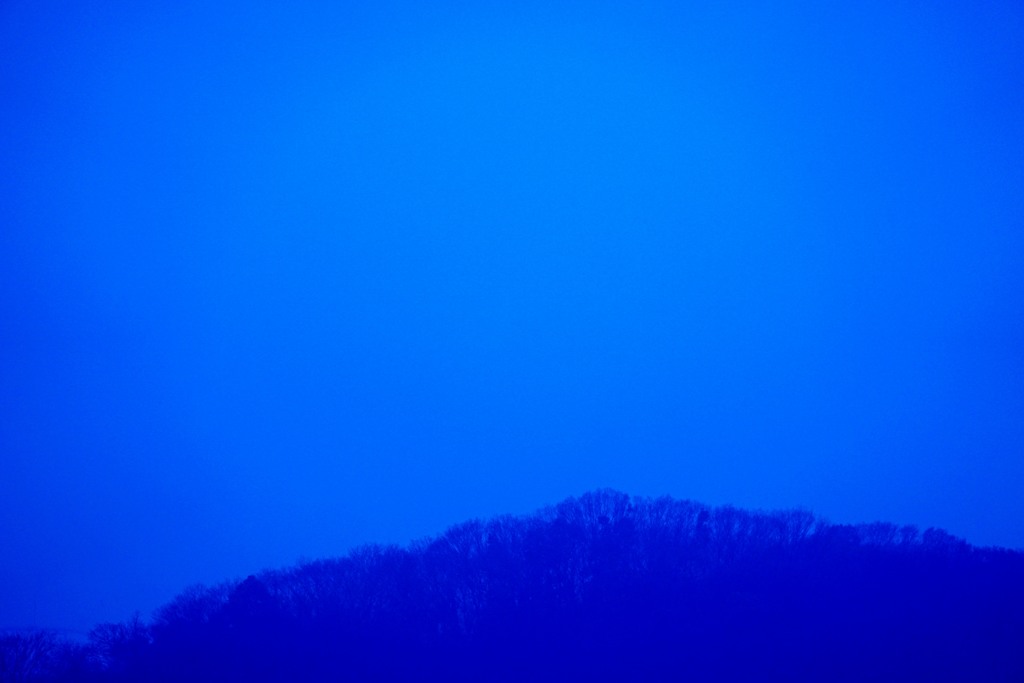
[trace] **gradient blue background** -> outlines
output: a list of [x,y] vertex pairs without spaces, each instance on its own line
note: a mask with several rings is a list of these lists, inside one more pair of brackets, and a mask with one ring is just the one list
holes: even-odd
[[1024,546],[1024,9],[1019,2],[420,2],[6,2],[0,11],[0,625],[78,628],[154,608],[193,582],[214,582],[375,541],[404,542],[473,516],[525,511],[595,487],[768,508],[804,505],[837,522],[885,520],[943,527],[978,544]]

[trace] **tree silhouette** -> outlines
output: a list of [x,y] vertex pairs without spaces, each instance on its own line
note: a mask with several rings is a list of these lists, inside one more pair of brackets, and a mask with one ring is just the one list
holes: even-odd
[[886,524],[832,525],[804,510],[754,513],[729,506],[714,508],[685,500],[641,498],[598,490],[526,516],[469,521],[405,548],[369,545],[338,558],[320,560],[211,587],[193,586],[158,611],[148,625],[138,619],[95,628],[86,647],[61,649],[51,636],[19,636],[3,646],[4,681],[391,681],[736,680],[1021,681],[1024,671],[1024,556],[1014,551],[975,548],[945,532]]

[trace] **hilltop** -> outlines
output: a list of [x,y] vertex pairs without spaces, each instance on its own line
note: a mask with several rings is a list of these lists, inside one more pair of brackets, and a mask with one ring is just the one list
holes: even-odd
[[833,525],[806,511],[753,512],[669,498],[648,499],[605,490],[569,499],[530,515],[469,521],[407,547],[369,545],[338,557],[255,574],[242,580],[189,588],[147,620],[96,626],[87,645],[72,645],[39,633],[3,638],[2,681],[567,681],[571,680],[818,681],[1024,681],[1024,555],[1012,550],[975,547],[943,531],[882,523]]

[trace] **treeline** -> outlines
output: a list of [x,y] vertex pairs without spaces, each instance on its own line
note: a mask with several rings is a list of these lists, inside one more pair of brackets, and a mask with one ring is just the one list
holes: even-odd
[[86,643],[70,643],[41,632],[0,637],[0,681],[188,682],[192,681],[1024,681],[1024,555],[1009,550],[976,548],[942,531],[879,523],[855,526],[829,524],[802,510],[763,513],[664,498],[650,499],[599,490],[529,515],[468,522],[407,548],[366,546],[341,558],[316,561],[215,586],[189,588],[150,619],[96,626]]

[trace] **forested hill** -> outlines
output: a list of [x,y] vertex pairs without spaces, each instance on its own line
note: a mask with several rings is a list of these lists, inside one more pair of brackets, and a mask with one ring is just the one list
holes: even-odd
[[792,681],[1024,681],[1024,555],[1010,550],[976,548],[942,531],[879,523],[855,526],[829,524],[802,510],[762,513],[668,498],[650,499],[599,490],[529,515],[467,522],[407,548],[366,546],[337,559],[325,559],[214,586],[190,588],[157,612],[151,621],[97,626],[86,645],[62,643],[41,633],[8,635],[3,640],[1,680],[136,681]]

